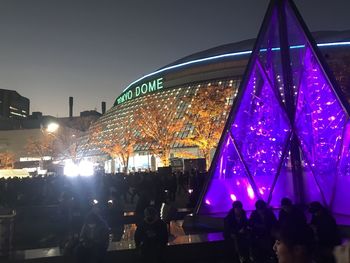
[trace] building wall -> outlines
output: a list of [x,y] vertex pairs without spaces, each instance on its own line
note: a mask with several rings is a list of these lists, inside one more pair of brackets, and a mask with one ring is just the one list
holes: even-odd
[[9,118],[25,118],[29,115],[30,103],[29,99],[26,98],[20,95],[15,91],[10,90],[6,90],[0,89],[0,117]]

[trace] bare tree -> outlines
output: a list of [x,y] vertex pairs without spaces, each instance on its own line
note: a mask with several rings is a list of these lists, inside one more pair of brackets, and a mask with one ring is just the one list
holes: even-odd
[[60,127],[58,131],[54,134],[50,136],[54,136],[54,155],[56,158],[67,159],[71,159],[74,163],[77,162],[78,156],[78,149],[80,145],[82,142],[81,137],[83,134],[81,131],[65,127]]
[[27,141],[25,148],[27,152],[30,156],[34,156],[43,159],[43,157],[48,156],[53,156],[55,151],[54,148],[54,137],[48,134],[41,134],[43,135],[38,138],[30,137]]
[[26,149],[28,154],[32,156],[36,156],[42,159],[46,156],[50,156],[54,159],[70,159],[75,162],[77,160],[77,156],[80,139],[82,132],[67,127],[61,126],[54,132],[49,132],[43,128],[41,131],[41,136],[37,138],[30,137],[27,142]]

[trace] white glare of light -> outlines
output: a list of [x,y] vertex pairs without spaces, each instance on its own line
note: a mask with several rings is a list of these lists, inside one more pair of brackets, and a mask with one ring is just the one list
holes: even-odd
[[59,124],[55,123],[49,123],[47,127],[47,132],[52,133],[56,131],[57,131],[58,127],[59,129]]
[[65,162],[64,171],[64,175],[72,177],[77,176],[79,173],[79,169],[77,165],[72,162],[72,160],[66,160]]
[[188,192],[190,194],[192,194],[193,190],[194,189],[189,189]]
[[230,197],[233,202],[236,201],[237,201],[237,199],[236,195],[232,194],[231,193]]
[[113,204],[113,200],[108,200],[108,204]]
[[82,160],[79,164],[78,170],[80,175],[83,176],[92,176],[94,172],[94,170],[93,163],[85,160]]
[[94,199],[93,202],[94,206],[95,205],[99,203],[98,200]]
[[251,186],[248,186],[247,188],[247,192],[250,199],[254,199],[255,195],[253,190]]

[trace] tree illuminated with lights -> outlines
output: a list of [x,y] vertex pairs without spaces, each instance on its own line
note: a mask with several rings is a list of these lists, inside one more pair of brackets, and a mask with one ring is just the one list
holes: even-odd
[[13,168],[13,165],[15,161],[15,156],[12,152],[8,151],[4,151],[6,152],[0,152],[0,168],[11,169]]
[[184,120],[186,123],[186,129],[189,130],[189,135],[181,140],[181,142],[188,146],[194,146],[198,147],[201,153],[206,160],[207,169],[209,168],[210,162],[210,151],[217,146],[220,137],[231,106],[230,99],[232,99],[233,91],[232,87],[224,85],[213,86],[203,87],[197,90],[193,97],[188,98],[184,101],[187,103],[187,109],[184,116]]
[[134,115],[135,129],[137,130],[138,144],[142,145],[147,151],[160,157],[163,166],[169,166],[170,151],[174,142],[177,140],[176,135],[181,129],[183,126],[183,119],[178,116],[177,111],[177,106],[175,102],[176,98],[172,98],[165,102],[157,99],[155,96],[146,97],[143,107],[138,108]]
[[136,144],[136,138],[134,133],[134,129],[132,129],[131,123],[133,118],[130,118],[129,121],[124,122],[122,127],[119,128],[118,131],[112,134],[105,140],[101,149],[104,152],[114,159],[118,159],[123,167],[125,173],[127,172],[129,161],[130,156],[134,153],[134,148]]

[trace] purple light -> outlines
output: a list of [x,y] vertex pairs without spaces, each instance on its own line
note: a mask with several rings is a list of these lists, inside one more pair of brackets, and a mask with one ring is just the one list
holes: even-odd
[[[288,98],[282,65],[277,7],[273,10],[267,31],[258,37],[261,44],[253,54],[245,83],[242,89],[242,95],[237,103],[234,115],[228,118],[231,122],[219,147],[211,178],[204,196],[205,204],[201,204],[199,213],[206,214],[227,212],[232,207],[232,201],[241,200],[246,210],[253,210],[256,199],[263,199],[274,207],[279,207],[281,198],[286,197],[296,200],[292,167],[291,144],[296,142],[291,141],[292,136],[296,136],[300,145],[292,145],[300,148],[302,164],[302,178],[304,202],[321,201],[335,212],[345,215],[350,215],[350,207],[347,203],[350,197],[350,118],[322,67],[309,41],[306,37],[288,2],[284,0],[289,46],[285,48],[289,51],[292,77],[292,95]],[[289,98],[292,105],[286,104]]]

